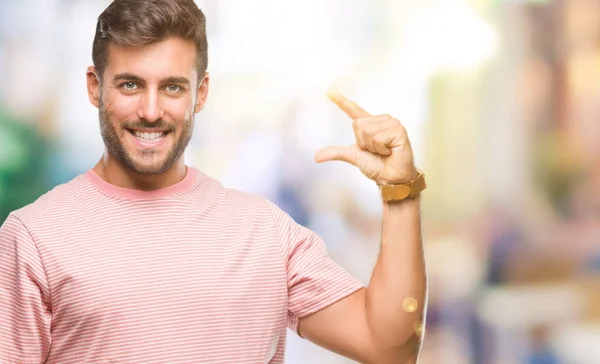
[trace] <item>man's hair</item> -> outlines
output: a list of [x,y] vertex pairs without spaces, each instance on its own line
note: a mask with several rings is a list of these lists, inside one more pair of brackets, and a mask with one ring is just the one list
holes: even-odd
[[110,45],[115,44],[123,46],[143,46],[164,40],[170,37],[176,37],[192,41],[196,44],[197,54],[196,63],[199,77],[203,76],[206,70],[208,61],[207,50],[206,21],[205,16],[193,0],[114,0],[99,17],[97,24],[92,50],[92,59],[97,72],[97,76],[101,78],[107,65]]

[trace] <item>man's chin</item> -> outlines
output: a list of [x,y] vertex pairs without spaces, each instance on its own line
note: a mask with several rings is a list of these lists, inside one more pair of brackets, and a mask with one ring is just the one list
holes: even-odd
[[159,175],[163,173],[169,169],[173,163],[168,163],[163,157],[159,160],[154,161],[140,160],[136,160],[136,158],[129,158],[129,162],[124,164],[132,171],[138,174],[143,175],[149,176],[154,175]]
[[163,165],[155,166],[157,165],[152,165],[148,166],[144,165],[134,165],[131,169],[138,174],[148,176],[159,175],[163,173],[168,170],[169,166]]

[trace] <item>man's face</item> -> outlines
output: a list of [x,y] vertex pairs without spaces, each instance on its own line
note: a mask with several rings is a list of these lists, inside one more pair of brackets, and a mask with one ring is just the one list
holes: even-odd
[[[144,47],[124,47],[116,45],[110,45],[108,61],[102,79],[102,84],[98,86],[97,95],[101,134],[108,153],[128,169],[144,175],[163,173],[181,158],[191,138],[194,124],[194,113],[201,111],[206,96],[208,79],[203,80],[199,88],[196,64],[196,48],[195,43],[177,38],[171,38]],[[88,88],[90,84],[90,72],[88,72]]]

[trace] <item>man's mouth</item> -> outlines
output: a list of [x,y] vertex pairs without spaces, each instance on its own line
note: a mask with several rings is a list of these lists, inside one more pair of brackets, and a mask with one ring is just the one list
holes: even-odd
[[131,130],[127,130],[140,142],[146,144],[155,144],[161,142],[170,131],[151,131]]

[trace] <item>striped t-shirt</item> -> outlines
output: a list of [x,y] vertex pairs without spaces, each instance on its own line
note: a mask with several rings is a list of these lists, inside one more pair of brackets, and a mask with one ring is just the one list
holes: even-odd
[[323,241],[313,232],[297,224],[284,212],[264,198],[225,188],[220,183],[190,166],[185,179],[173,186],[149,192],[120,188],[109,184],[91,171],[55,188],[32,204],[12,213],[0,229],[0,363],[46,363],[50,364],[89,363],[283,363],[287,327],[296,331],[299,319],[318,311],[360,289],[362,285],[328,257]]

